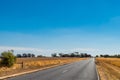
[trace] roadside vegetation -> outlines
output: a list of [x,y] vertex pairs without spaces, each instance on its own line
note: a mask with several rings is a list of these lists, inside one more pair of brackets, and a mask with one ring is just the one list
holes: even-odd
[[9,67],[13,66],[16,61],[16,57],[14,56],[13,51],[6,51],[1,53],[1,58],[0,65],[5,67]]
[[2,52],[1,55],[1,59],[0,61],[2,66],[0,68],[0,77],[3,76],[12,74],[21,72],[28,71],[36,69],[45,68],[43,67],[48,67],[56,65],[61,65],[66,64],[77,61],[87,59],[89,57],[90,57],[92,56],[86,53],[83,53],[81,54],[77,52],[75,52],[70,54],[66,54],[60,53],[62,54],[56,54],[58,53],[51,54],[51,57],[48,57],[40,55],[37,56],[33,54],[29,53],[17,54],[15,57],[14,52],[13,50],[9,50],[9,51]]
[[[120,80],[120,58],[115,58],[116,54],[115,56],[114,56],[105,57],[107,56],[103,57],[103,56],[100,58],[101,57],[97,58],[96,57],[96,62],[97,66],[100,76],[101,80]],[[117,57],[118,57],[118,56],[117,55]],[[111,57],[112,57],[112,58],[111,59]]]

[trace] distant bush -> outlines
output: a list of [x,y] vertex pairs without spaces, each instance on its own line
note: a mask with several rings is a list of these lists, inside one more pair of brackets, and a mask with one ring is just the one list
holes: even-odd
[[2,66],[10,67],[13,66],[16,61],[16,57],[14,55],[12,51],[5,51],[7,52],[2,52],[1,55],[1,62]]

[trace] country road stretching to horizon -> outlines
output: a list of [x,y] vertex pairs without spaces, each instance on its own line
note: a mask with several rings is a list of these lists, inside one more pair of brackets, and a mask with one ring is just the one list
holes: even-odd
[[6,79],[9,80],[99,80],[98,77],[96,69],[96,66],[93,58],[85,60],[84,60],[77,62],[72,63],[60,66],[48,69],[39,71],[37,72],[32,73],[18,76]]

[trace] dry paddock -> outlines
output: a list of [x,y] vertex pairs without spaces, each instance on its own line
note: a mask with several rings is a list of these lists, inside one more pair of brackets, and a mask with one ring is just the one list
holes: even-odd
[[97,66],[101,79],[102,80],[120,80],[120,58],[97,58],[96,60]]

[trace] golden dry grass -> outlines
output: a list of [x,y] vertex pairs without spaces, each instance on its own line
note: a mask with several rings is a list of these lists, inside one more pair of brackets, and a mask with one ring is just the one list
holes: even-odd
[[96,61],[97,62],[97,66],[101,79],[102,80],[120,80],[120,58],[97,58]]
[[56,65],[63,64],[76,61],[86,59],[84,58],[18,58],[17,60],[17,64],[19,64],[23,63],[23,67],[26,68],[31,68],[38,67],[42,67],[52,65]]
[[120,67],[120,58],[97,58],[97,60],[101,61],[102,63],[102,61],[116,66],[119,67]]

